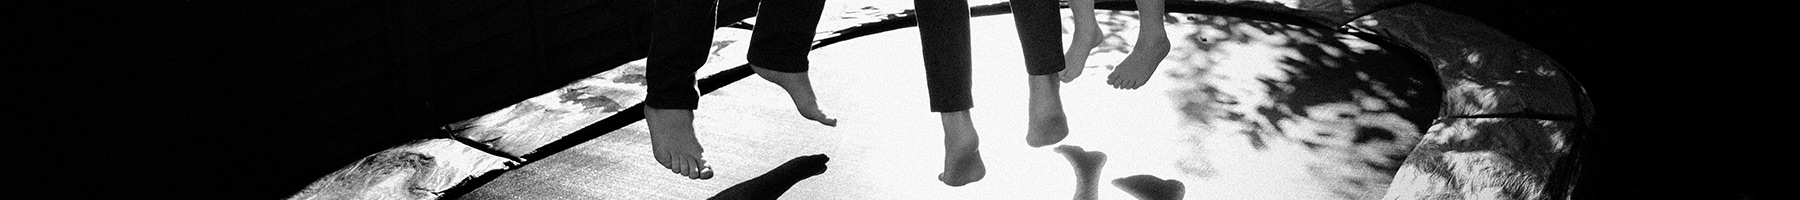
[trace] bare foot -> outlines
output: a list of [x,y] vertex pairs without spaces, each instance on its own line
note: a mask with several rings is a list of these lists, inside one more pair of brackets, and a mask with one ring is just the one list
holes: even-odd
[[1169,40],[1161,34],[1154,34],[1147,31],[1139,39],[1138,43],[1133,45],[1133,50],[1115,69],[1109,76],[1108,84],[1120,89],[1135,89],[1144,85],[1170,50]]
[[1073,36],[1070,46],[1065,54],[1065,68],[1060,74],[1060,80],[1063,82],[1070,82],[1081,75],[1086,66],[1086,62],[1094,48],[1102,42],[1102,35],[1100,31],[1095,17],[1094,0],[1070,0],[1068,4],[1073,14],[1072,18],[1073,24],[1075,30]]
[[1028,131],[1026,141],[1030,147],[1040,147],[1057,143],[1064,139],[1068,133],[1067,121],[1060,101],[1059,84],[1053,75],[1044,75],[1028,76],[1030,86]]
[[1111,182],[1117,187],[1136,197],[1141,200],[1179,200],[1183,198],[1185,187],[1183,183],[1177,180],[1167,180],[1161,179],[1152,175],[1136,175],[1128,177],[1115,179]]
[[692,125],[693,116],[692,110],[678,109],[665,109],[645,108],[645,117],[649,124],[651,138],[654,157],[661,165],[675,173],[694,179],[710,179],[713,175],[712,171],[702,158],[703,150],[695,137]]
[[809,76],[806,72],[783,72],[766,69],[752,65],[752,68],[759,76],[783,88],[790,96],[801,116],[807,119],[815,121],[827,126],[831,126],[835,127],[837,123],[837,119],[831,118],[824,114],[818,108],[815,94],[812,89]]
[[1074,199],[1077,200],[1092,200],[1097,199],[1097,178],[1106,161],[1106,156],[1103,152],[1086,151],[1080,147],[1068,145],[1062,145],[1053,150],[1064,155],[1074,167],[1077,177],[1077,188]]
[[1169,42],[1168,35],[1164,29],[1165,25],[1161,16],[1165,16],[1163,0],[1135,0],[1139,10],[1140,16],[1158,16],[1156,17],[1142,17],[1139,21],[1139,34],[1131,52],[1120,64],[1116,65],[1115,69],[1109,77],[1108,83],[1119,89],[1135,89],[1144,85],[1170,50],[1171,46]]
[[1092,53],[1092,49],[1101,44],[1101,34],[1097,27],[1084,30],[1078,28],[1065,55],[1065,61],[1064,70],[1059,73],[1061,82],[1070,82],[1081,75],[1086,66],[1086,62]]
[[941,114],[945,132],[945,165],[944,170],[937,178],[942,182],[952,187],[962,186],[982,179],[985,175],[985,167],[982,161],[978,147],[979,139],[973,127],[971,118],[966,110],[953,112],[945,112]]

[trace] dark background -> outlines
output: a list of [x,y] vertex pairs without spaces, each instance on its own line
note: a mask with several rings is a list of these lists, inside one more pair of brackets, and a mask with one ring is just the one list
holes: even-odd
[[[442,136],[431,127],[483,114],[626,61],[625,56],[597,58],[572,55],[628,55],[641,44],[602,39],[640,35],[632,30],[570,24],[614,23],[617,27],[642,26],[642,9],[631,9],[637,1],[531,1],[456,1],[427,4],[423,1],[322,0],[245,3],[221,1],[58,2],[53,5],[6,6],[7,26],[6,53],[8,77],[19,114],[17,148],[12,179],[26,186],[21,193],[64,199],[163,197],[210,199],[283,199],[310,182],[365,155],[414,139]],[[1594,199],[1775,199],[1771,183],[1791,171],[1777,170],[1779,138],[1785,138],[1779,121],[1788,110],[1782,75],[1791,62],[1761,62],[1787,50],[1785,32],[1771,30],[1751,4],[1659,4],[1574,1],[1430,0],[1425,3],[1470,16],[1550,54],[1585,85],[1596,105],[1596,133],[1589,142],[1592,152],[1577,194]],[[408,5],[427,5],[437,12],[409,15]]]

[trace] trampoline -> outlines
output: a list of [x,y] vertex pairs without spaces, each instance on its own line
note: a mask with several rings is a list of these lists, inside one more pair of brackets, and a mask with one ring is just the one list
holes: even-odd
[[664,170],[649,156],[649,138],[641,116],[644,93],[642,60],[627,63],[486,115],[444,126],[445,138],[414,141],[369,157],[319,180],[292,199],[700,199],[741,195],[794,199],[1063,199],[1076,193],[1077,166],[1051,148],[1064,144],[1107,155],[1097,174],[1100,199],[1135,199],[1110,181],[1139,174],[1182,182],[1184,199],[1323,199],[1564,198],[1575,185],[1581,138],[1586,137],[1591,109],[1577,82],[1546,56],[1491,29],[1432,29],[1447,24],[1480,25],[1475,21],[1412,3],[1363,14],[1341,25],[1327,25],[1292,3],[1169,1],[1168,30],[1174,48],[1145,88],[1116,91],[1102,80],[1128,51],[1137,17],[1129,1],[1107,0],[1097,4],[1106,42],[1098,48],[1081,79],[1060,86],[1071,135],[1056,146],[1033,148],[1024,144],[1026,91],[1018,42],[1005,2],[973,7],[975,121],[988,171],[986,179],[961,187],[946,186],[935,179],[943,163],[939,121],[927,108],[918,37],[908,2],[834,1],[844,12],[828,13],[812,56],[812,75],[822,109],[841,119],[838,127],[825,127],[799,117],[778,86],[753,77],[742,56],[753,20],[723,26],[715,37],[714,56],[700,72],[703,97],[695,116],[696,133],[717,176],[710,180],[689,180]]

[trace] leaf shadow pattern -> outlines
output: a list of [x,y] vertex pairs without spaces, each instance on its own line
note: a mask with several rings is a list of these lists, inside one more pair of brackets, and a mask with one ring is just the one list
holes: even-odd
[[[1309,154],[1304,167],[1314,183],[1329,189],[1330,194],[1342,199],[1373,199],[1382,197],[1393,176],[1433,119],[1437,119],[1443,90],[1432,67],[1416,53],[1376,38],[1364,38],[1331,30],[1231,17],[1173,13],[1168,16],[1172,34],[1183,33],[1164,64],[1166,75],[1177,82],[1169,94],[1186,121],[1213,131],[1190,134],[1194,141],[1213,133],[1242,134],[1256,151],[1271,151],[1275,149],[1300,149]],[[1108,38],[1124,38],[1125,26],[1136,24],[1134,10],[1098,13],[1108,27],[1102,29]],[[1096,49],[1128,49],[1129,44],[1108,41]],[[1186,170],[1207,177],[1205,170]]]

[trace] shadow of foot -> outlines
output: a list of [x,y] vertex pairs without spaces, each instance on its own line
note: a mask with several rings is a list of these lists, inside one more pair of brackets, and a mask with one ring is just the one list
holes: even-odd
[[799,181],[824,173],[827,168],[826,163],[830,160],[825,154],[812,155],[797,157],[783,164],[760,176],[728,188],[709,199],[714,200],[772,200],[777,199]]
[[1112,181],[1115,186],[1120,188],[1135,197],[1141,200],[1179,200],[1183,198],[1185,187],[1183,183],[1177,180],[1166,180],[1150,175],[1143,175],[1141,174],[1128,177],[1116,179]]
[[1087,151],[1078,146],[1066,145],[1062,145],[1053,150],[1064,155],[1074,167],[1077,176],[1077,188],[1074,199],[1079,200],[1090,200],[1097,199],[1097,184],[1099,173],[1106,161],[1107,156],[1103,153],[1094,151]]

